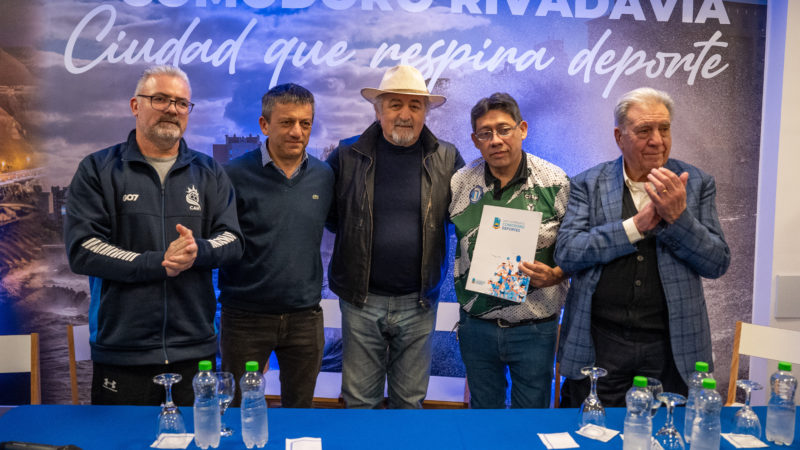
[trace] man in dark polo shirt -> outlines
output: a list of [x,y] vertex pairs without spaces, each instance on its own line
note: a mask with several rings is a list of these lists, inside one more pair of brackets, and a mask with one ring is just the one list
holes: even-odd
[[715,204],[716,187],[713,177],[690,164],[670,158],[673,102],[667,93],[648,88],[639,88],[623,95],[616,105],[614,135],[623,157],[596,166],[572,178],[567,212],[558,234],[554,260],[572,277],[564,312],[558,356],[561,374],[568,378],[562,388],[562,407],[578,407],[589,392],[589,381],[581,372],[581,367],[594,365],[606,369],[609,374],[598,381],[598,395],[605,406],[625,406],[625,394],[635,374],[661,379],[664,391],[687,394],[686,383],[697,361],[712,362],[711,338],[701,278],[717,278],[726,273],[730,260],[730,252],[720,225]]
[[[261,370],[274,350],[280,367],[282,407],[310,408],[324,349],[323,315],[320,306],[323,273],[320,246],[325,221],[332,201],[334,177],[330,167],[306,152],[314,116],[314,96],[300,85],[290,83],[273,87],[262,97],[262,114],[258,121],[262,131],[268,138],[263,145],[231,161],[225,168],[235,188],[238,216],[245,242],[245,252],[240,260],[222,267],[219,273],[221,313],[221,348],[223,369],[234,373],[237,382],[244,372],[246,361],[257,361]],[[234,405],[238,404],[241,390],[237,389]]]
[[361,89],[362,96],[374,105],[376,120],[359,137],[341,142],[327,160],[336,175],[335,204],[328,225],[337,234],[329,270],[330,287],[341,299],[343,347],[342,396],[348,408],[379,408],[384,400],[384,383],[388,380],[388,407],[393,408],[420,408],[427,391],[431,360],[431,341],[440,286],[446,272],[447,212],[450,195],[449,183],[451,175],[465,163],[453,144],[439,140],[425,125],[426,112],[445,103],[445,97],[430,94],[420,72],[411,66],[397,66],[387,70],[379,87]]

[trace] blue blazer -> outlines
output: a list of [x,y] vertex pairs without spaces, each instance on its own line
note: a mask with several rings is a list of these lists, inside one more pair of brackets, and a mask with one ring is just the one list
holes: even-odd
[[[567,296],[560,334],[558,356],[561,374],[572,379],[583,378],[580,368],[595,364],[595,353],[590,331],[591,321],[592,297],[605,264],[615,259],[636,252],[635,246],[630,243],[622,224],[623,162],[621,158],[600,164],[571,179],[571,191],[566,214],[558,233],[555,254],[556,263],[571,276],[571,285]],[[686,381],[692,372],[696,361],[706,361],[712,367],[712,351],[709,324],[701,277],[718,278],[726,272],[730,261],[730,251],[722,232],[715,205],[716,186],[713,177],[692,165],[670,158],[664,166],[677,174],[688,172],[686,210],[672,225],[663,221],[652,231],[656,234],[658,268],[667,302],[671,346],[677,368]]]

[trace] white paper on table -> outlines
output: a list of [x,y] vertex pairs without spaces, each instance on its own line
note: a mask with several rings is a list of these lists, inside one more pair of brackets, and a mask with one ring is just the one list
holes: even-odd
[[487,205],[482,210],[481,219],[465,288],[471,291],[485,294],[520,303],[525,302],[530,278],[518,269],[519,262],[534,260],[542,216],[542,212]]
[[299,438],[291,439],[287,438],[285,442],[285,446],[286,450],[322,450],[321,438],[303,437]]
[[768,445],[754,436],[750,435],[727,433],[723,433],[720,435],[724,438],[736,448],[761,448],[768,447]]
[[193,433],[171,434],[161,433],[150,447],[154,448],[171,449],[185,449],[192,441],[194,437]]
[[536,433],[544,445],[549,449],[550,449],[580,448],[576,441],[572,438],[570,434],[566,432],[560,433]]
[[619,433],[619,431],[603,427],[593,424],[587,424],[582,427],[575,432],[578,434],[585,437],[603,442],[607,442]]

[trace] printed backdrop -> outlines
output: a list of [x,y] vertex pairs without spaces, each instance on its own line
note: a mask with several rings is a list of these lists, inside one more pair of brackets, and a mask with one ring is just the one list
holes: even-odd
[[[717,377],[725,390],[735,320],[750,320],[766,15],[765,1],[681,0],[237,0],[3,0],[0,4],[0,328],[0,333],[37,332],[42,333],[44,403],[67,402],[65,323],[86,323],[88,304],[87,278],[73,275],[66,264],[60,229],[65,191],[81,157],[123,140],[134,123],[128,106],[137,79],[146,66],[163,63],[179,65],[190,75],[195,103],[186,137],[190,146],[224,161],[262,142],[257,123],[261,96],[276,83],[294,82],[309,88],[316,96],[316,116],[308,151],[321,156],[341,139],[361,133],[375,117],[371,106],[358,95],[362,87],[377,87],[384,69],[402,62],[420,68],[433,92],[448,96],[447,104],[431,112],[427,123],[440,138],[454,142],[468,161],[480,155],[470,142],[469,109],[479,98],[501,90],[515,96],[530,127],[524,150],[554,162],[572,175],[620,154],[613,140],[613,106],[618,95],[644,84],[671,92],[676,102],[672,156],[690,162],[717,177],[719,214],[733,255],[731,269],[722,278],[704,283],[711,318]],[[434,363],[435,372],[439,360],[458,360],[457,347],[447,344]],[[451,288],[442,300],[454,300]]]

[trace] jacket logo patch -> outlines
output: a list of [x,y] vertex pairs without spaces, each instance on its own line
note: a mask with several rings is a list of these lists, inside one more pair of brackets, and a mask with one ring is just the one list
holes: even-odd
[[138,200],[139,194],[126,194],[122,196],[122,201],[125,202],[131,201],[134,202]]
[[317,200],[319,199],[319,195],[317,194],[312,194],[312,198],[313,200]]
[[471,203],[476,203],[480,201],[483,195],[483,190],[481,186],[475,186],[471,191],[469,197]]
[[193,184],[192,186],[188,187],[186,193],[186,198],[185,196],[186,201],[189,205],[189,209],[195,211],[201,211],[199,191]]

